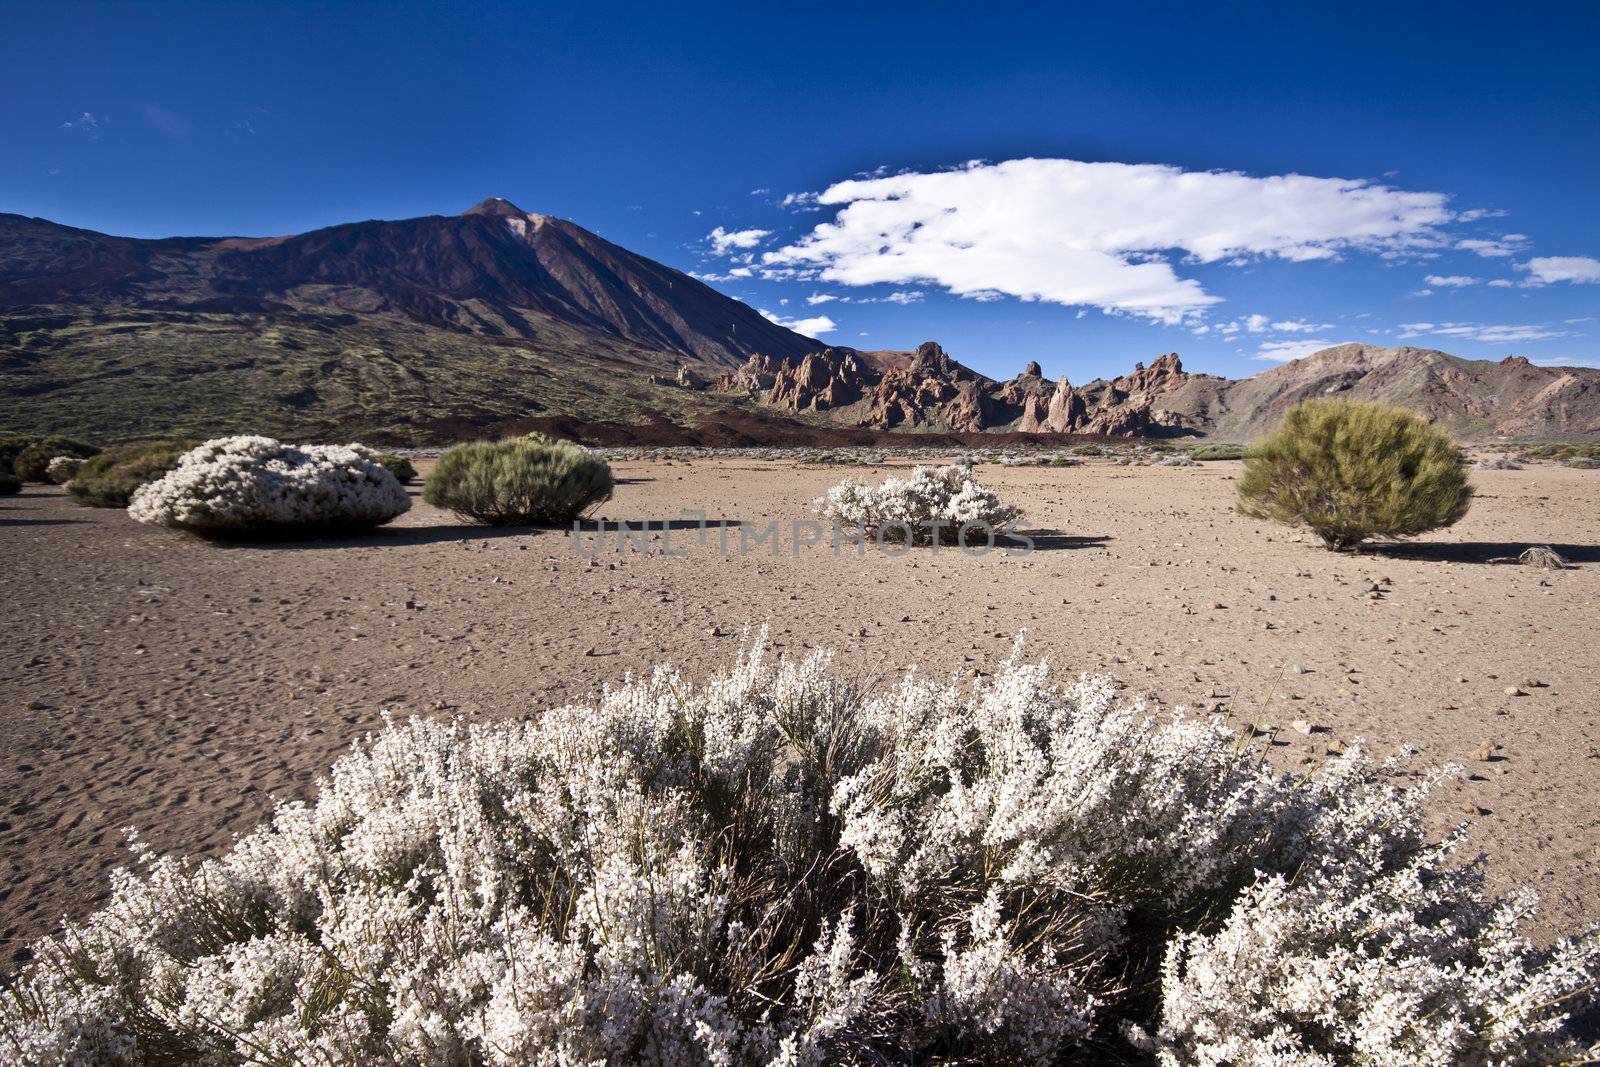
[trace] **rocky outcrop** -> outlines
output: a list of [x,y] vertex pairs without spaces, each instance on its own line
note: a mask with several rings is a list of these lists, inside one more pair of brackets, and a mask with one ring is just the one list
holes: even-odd
[[1130,376],[1074,387],[1065,377],[1053,382],[1043,377],[1041,365],[1031,360],[1016,378],[998,383],[956,362],[936,342],[926,342],[911,353],[863,353],[845,348],[830,348],[791,362],[753,355],[742,367],[719,377],[714,387],[723,392],[743,394],[770,407],[825,416],[831,421],[872,429],[954,432],[1012,431],[1028,433],[1103,434],[1121,436],[1170,435],[1187,429],[1182,417],[1162,407],[1162,396],[1201,376],[1187,375],[1175,354],[1161,357],[1147,368],[1141,363]]

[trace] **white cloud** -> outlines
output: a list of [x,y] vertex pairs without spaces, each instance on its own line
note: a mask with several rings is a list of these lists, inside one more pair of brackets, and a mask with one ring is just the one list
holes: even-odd
[[1284,333],[1307,333],[1325,330],[1334,329],[1334,324],[1327,323],[1319,324],[1312,323],[1302,320],[1272,321],[1271,326],[1274,331]]
[[1365,181],[1288,175],[1259,178],[1236,172],[1197,172],[1156,164],[1089,163],[1064,159],[1018,159],[995,164],[974,162],[950,171],[879,176],[838,182],[817,196],[817,202],[840,209],[833,221],[820,224],[798,241],[763,256],[766,266],[819,268],[822,279],[850,285],[928,281],[963,296],[996,294],[1136,314],[1169,323],[1183,321],[1220,299],[1174,269],[1173,253],[1182,252],[1185,262],[1210,263],[1266,257],[1295,261],[1330,259],[1349,249],[1377,251],[1438,246],[1448,240],[1438,228],[1453,218],[1443,193],[1403,191]]
[[707,237],[712,247],[713,252],[719,255],[725,255],[732,251],[754,248],[771,235],[771,230],[751,229],[729,231],[718,225]]
[[1436,287],[1464,287],[1478,284],[1482,280],[1476,277],[1463,275],[1428,275],[1424,278],[1428,285]]
[[885,302],[906,305],[922,302],[925,294],[919,290],[901,290],[892,292],[881,299]]
[[839,326],[827,315],[798,319],[785,319],[765,309],[758,309],[759,313],[771,322],[807,336],[816,337],[836,330]]
[[814,306],[829,302],[836,301],[840,299],[836,294],[826,293],[814,293],[806,297],[806,304]]
[[1433,295],[1434,290],[1430,288],[1423,288],[1411,292],[1409,295],[1413,297],[1425,297]]
[[1258,313],[1252,314],[1243,320],[1243,324],[1249,333],[1260,333],[1265,332],[1270,322],[1270,317]]
[[1284,362],[1308,356],[1338,343],[1334,341],[1323,339],[1296,339],[1264,342],[1259,347],[1257,353],[1252,358],[1256,360],[1279,362]]
[[1463,239],[1456,242],[1455,247],[1462,250],[1470,251],[1482,257],[1508,257],[1526,250],[1529,246],[1529,240],[1524,234],[1507,234],[1495,239]]
[[1528,342],[1568,336],[1565,331],[1554,331],[1543,325],[1504,325],[1448,322],[1442,323],[1419,322],[1399,324],[1399,338],[1408,339],[1425,336],[1438,336],[1456,338],[1492,344],[1503,344]]
[[1529,271],[1528,285],[1543,285],[1558,282],[1587,283],[1600,283],[1600,259],[1582,256],[1558,256],[1554,257],[1535,257],[1517,267]]
[[1515,283],[1508,279],[1492,279],[1487,282],[1488,287],[1505,288],[1514,287]]

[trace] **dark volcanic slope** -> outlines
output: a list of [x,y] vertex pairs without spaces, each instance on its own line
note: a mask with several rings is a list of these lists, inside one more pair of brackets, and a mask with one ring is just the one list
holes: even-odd
[[432,327],[499,337],[537,338],[550,321],[637,346],[725,367],[736,366],[753,353],[798,358],[822,345],[770,322],[751,308],[678,271],[603,240],[571,222],[523,211],[497,198],[458,216],[345,224],[291,237],[141,240],[113,237],[14,215],[0,215],[0,308],[27,305],[90,307],[113,303],[195,311],[271,313],[293,307],[313,307],[363,314],[392,314]]
[[768,321],[750,308],[679,272],[603,240],[568,221],[522,212],[503,200],[489,200],[460,216],[354,223],[288,237],[133,240],[0,213],[0,429],[60,432],[102,440],[154,434],[193,436],[254,432],[319,439],[432,442],[483,433],[533,417],[632,423],[669,420],[685,426],[728,411],[727,400],[671,383],[703,381],[759,352],[799,358],[822,345]]

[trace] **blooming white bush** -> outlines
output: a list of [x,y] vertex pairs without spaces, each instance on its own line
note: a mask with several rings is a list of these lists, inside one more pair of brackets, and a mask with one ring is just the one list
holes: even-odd
[[974,480],[970,465],[959,464],[937,467],[917,466],[908,478],[891,476],[875,488],[853,479],[838,483],[812,505],[817,514],[845,529],[864,532],[885,541],[919,543],[984,543],[990,534],[1003,534],[1021,518],[1022,510],[1003,504],[996,493]]
[[145,855],[139,873],[118,872],[107,908],[35,949],[36,959],[0,997],[0,1058],[22,1063],[803,1064],[854,1062],[1102,1063],[1138,1045],[1172,1065],[1543,1063],[1569,1050],[1560,1026],[1597,971],[1595,939],[1539,953],[1515,933],[1527,909],[1486,899],[1476,868],[1449,867],[1422,831],[1422,785],[1398,789],[1353,751],[1305,777],[1275,773],[1216,719],[1155,719],[1100,678],[1053,685],[1045,667],[1011,660],[968,692],[910,677],[884,693],[861,694],[842,683],[826,655],[775,663],[760,642],[725,673],[697,687],[668,669],[605,691],[595,707],[557,708],[526,722],[393,724],[336,763],[315,804],[288,803],[220,859],[191,862]]
[[410,509],[409,496],[394,476],[378,460],[376,452],[361,445],[288,445],[266,437],[239,436],[209,441],[185,454],[173,470],[136,490],[127,511],[140,522],[221,534],[365,529],[388,521]]
[[77,473],[85,461],[83,457],[62,455],[51,458],[45,470],[46,479],[53,484],[61,485],[72,479]]

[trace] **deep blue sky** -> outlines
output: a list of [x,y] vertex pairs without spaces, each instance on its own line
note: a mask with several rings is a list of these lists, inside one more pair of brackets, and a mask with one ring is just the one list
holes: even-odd
[[[681,268],[726,279],[737,262],[708,254],[711,229],[768,231],[752,253],[785,247],[840,210],[792,211],[777,201],[877,169],[931,173],[972,160],[1055,159],[1365,180],[1397,191],[1446,194],[1449,210],[1505,213],[1438,224],[1408,249],[1329,245],[1337,257],[1297,263],[1269,253],[1194,263],[1182,246],[1117,253],[1130,263],[1158,256],[1218,301],[1174,324],[1096,304],[1024,302],[1012,294],[1058,273],[1047,257],[993,300],[961,299],[935,279],[860,287],[824,280],[720,280],[717,287],[786,318],[831,317],[825,340],[875,349],[938,339],[958,358],[992,374],[1012,374],[1030,357],[1079,381],[1176,349],[1191,368],[1246,375],[1270,365],[1253,358],[1305,339],[1417,343],[1479,358],[1522,353],[1541,361],[1600,363],[1600,279],[1582,282],[1600,248],[1600,4],[1285,4],[915,5],[455,5],[395,4],[9,4],[0,36],[0,209],[128,236],[289,233],[357,219],[455,213],[490,194],[575,221],[614,241]],[[979,231],[1005,250],[1054,224],[1022,209]],[[1581,257],[1543,275],[1527,265],[1536,257]],[[1071,206],[1091,230],[1103,217],[1095,200]],[[1492,241],[1511,255],[1479,256],[1458,241]],[[1157,197],[1138,209],[1164,220],[1173,202]],[[914,304],[881,302],[891,292],[923,292]],[[807,307],[807,295],[852,297]],[[1471,284],[1432,285],[1430,274]],[[1280,332],[1273,320],[1313,327]]]

